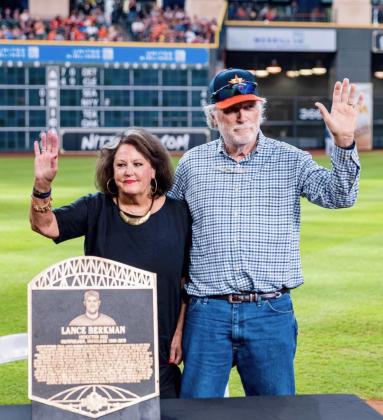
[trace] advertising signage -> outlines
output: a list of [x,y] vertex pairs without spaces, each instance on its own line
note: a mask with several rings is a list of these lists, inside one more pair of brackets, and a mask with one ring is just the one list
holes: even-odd
[[300,52],[336,52],[336,29],[312,29],[290,28],[259,28],[237,27],[227,27],[227,49],[235,51],[264,51],[268,52],[272,51],[283,52],[281,51]]
[[154,47],[114,46],[109,44],[105,46],[91,45],[68,45],[23,44],[6,42],[8,43],[0,43],[0,61],[30,62],[49,63],[58,63],[63,62],[83,64],[102,64],[109,63],[113,66],[115,63],[124,64],[168,64],[191,65],[207,65],[209,61],[209,50],[205,48]]
[[[108,132],[104,131],[101,132],[93,131],[84,132],[79,130],[80,131],[71,131],[67,132],[63,131],[62,136],[62,146],[65,151],[80,151],[85,152],[96,151],[105,146],[113,142],[116,135],[116,133],[111,131]],[[186,129],[185,130],[181,130],[175,131],[164,131],[158,132],[151,130],[159,139],[169,152],[184,152],[194,147],[205,143],[210,140],[209,130],[197,132],[191,132]]]

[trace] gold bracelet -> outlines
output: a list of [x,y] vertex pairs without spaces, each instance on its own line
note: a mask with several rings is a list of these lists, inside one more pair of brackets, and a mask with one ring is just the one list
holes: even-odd
[[32,199],[31,206],[33,210],[40,213],[44,213],[52,210],[52,206],[51,205],[52,201],[53,201],[51,197],[49,197],[49,202],[41,206],[35,203],[34,201],[34,197],[32,195]]

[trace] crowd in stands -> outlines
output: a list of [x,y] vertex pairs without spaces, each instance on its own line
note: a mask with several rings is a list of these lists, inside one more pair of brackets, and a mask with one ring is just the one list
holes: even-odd
[[214,42],[215,34],[217,30],[217,21],[201,17],[194,16],[193,19],[185,13],[184,9],[176,4],[172,7],[168,6],[164,8],[159,7],[153,4],[150,10],[145,9],[142,4],[138,3],[134,0],[131,0],[126,11],[121,6],[115,9],[112,16],[112,23],[121,25],[126,28],[129,36],[133,41],[156,42],[176,42],[199,43],[207,43]]
[[290,4],[275,6],[275,3],[269,2],[257,3],[250,1],[229,1],[228,12],[228,20],[244,20],[267,21],[309,21],[316,22],[331,21],[331,8],[325,7],[319,1],[311,0],[313,1],[294,0],[289,3]]
[[101,41],[171,42],[204,43],[214,42],[218,22],[202,17],[189,17],[179,5],[168,6],[164,9],[157,6],[155,1],[149,1],[141,2],[136,0],[122,1],[115,1],[114,9],[109,16],[105,13],[102,0],[83,0],[72,7],[68,17],[57,16],[49,20],[32,17],[27,10],[12,9],[8,7],[0,11],[0,39],[44,40]]
[[[114,0],[114,7],[109,16],[104,9],[104,0],[71,0],[71,11],[67,17],[57,16],[49,20],[32,17],[27,9],[6,7],[0,10],[0,39],[43,40],[106,41],[164,42],[209,43],[214,42],[218,26],[216,20],[197,16],[191,17],[186,14],[183,7],[184,0],[164,0],[162,8],[157,6],[155,0]],[[228,20],[278,21],[309,21],[316,22],[331,21],[331,7],[326,7],[318,0],[294,0],[283,6],[270,2],[256,2],[248,0],[228,0]],[[383,23],[383,4],[372,6],[372,23]]]
[[382,24],[383,22],[383,4],[379,4],[381,5],[376,5],[372,7],[372,23],[377,24]]
[[69,15],[65,17],[57,16],[49,20],[38,18],[33,18],[27,9],[21,11],[18,9],[5,8],[1,13],[0,26],[0,39],[4,39],[13,40],[17,39],[30,40],[56,40],[60,41],[65,40],[82,41],[87,40],[110,41],[122,41],[124,38],[123,30],[115,25],[110,25],[107,21],[104,13],[100,6],[96,5],[88,9],[78,8],[71,11]]

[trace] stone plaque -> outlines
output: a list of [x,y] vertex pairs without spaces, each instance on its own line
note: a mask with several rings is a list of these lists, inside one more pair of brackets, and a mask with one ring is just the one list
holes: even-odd
[[143,404],[152,398],[158,400],[159,390],[156,278],[155,274],[106,259],[95,257],[79,257],[60,262],[39,274],[29,284],[28,292],[29,308],[28,312],[29,358],[29,399],[94,419],[133,405]]

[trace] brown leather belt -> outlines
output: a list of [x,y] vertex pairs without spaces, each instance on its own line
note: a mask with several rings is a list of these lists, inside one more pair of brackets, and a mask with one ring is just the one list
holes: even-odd
[[218,295],[214,295],[208,296],[209,299],[213,299],[226,300],[230,303],[254,302],[258,302],[260,300],[276,299],[280,298],[283,294],[287,293],[291,290],[284,288],[274,292],[264,293],[250,292],[246,293],[234,294]]

